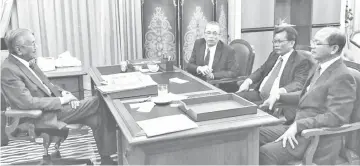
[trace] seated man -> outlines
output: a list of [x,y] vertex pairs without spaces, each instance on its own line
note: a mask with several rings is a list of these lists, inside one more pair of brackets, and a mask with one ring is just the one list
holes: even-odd
[[204,80],[214,79],[229,78],[236,77],[238,68],[235,59],[235,51],[231,47],[219,40],[220,34],[220,27],[219,23],[215,22],[209,22],[205,28],[205,37],[200,39],[196,40],[194,45],[192,54],[187,65],[186,70],[190,73]]
[[[302,89],[312,64],[308,58],[301,55],[294,49],[296,45],[297,35],[298,37],[297,31],[293,27],[287,26],[289,27],[282,27],[276,28],[274,32],[273,45],[273,52],[271,52],[268,58],[262,66],[253,73],[241,84],[237,94],[252,102],[259,104],[266,100],[271,94],[284,93],[298,91]],[[295,112],[290,112],[285,115],[286,119],[290,120],[295,117]],[[255,84],[255,91],[249,91],[250,85]]]
[[[260,164],[269,165],[287,164],[289,161],[302,159],[305,151],[311,141],[299,135],[303,130],[308,129],[324,127],[338,127],[349,122],[356,98],[356,84],[355,80],[341,58],[340,55],[346,42],[346,36],[337,28],[331,27],[327,27],[318,31],[311,42],[312,53],[314,57],[319,63],[314,71],[310,72],[310,76],[307,80],[302,91],[279,95],[271,97],[264,102],[263,106],[269,106],[271,109],[276,101],[281,101],[285,103],[298,103],[297,111],[295,121],[289,126],[281,125],[264,127],[260,129]],[[316,151],[314,155],[314,164],[334,164],[339,155],[342,144],[341,135],[330,135],[321,137]]]
[[43,111],[43,116],[33,121],[37,128],[53,128],[62,129],[68,124],[74,124],[79,123],[89,126],[93,131],[94,136],[101,158],[101,163],[107,165],[114,164],[109,155],[116,153],[115,120],[109,115],[103,102],[100,98],[94,97],[80,101],[69,92],[63,90],[53,85],[34,62],[36,55],[36,45],[35,38],[31,31],[27,29],[17,29],[8,32],[5,37],[10,56],[3,62],[1,70],[1,84],[2,92],[5,96],[10,106],[15,109],[38,109]]

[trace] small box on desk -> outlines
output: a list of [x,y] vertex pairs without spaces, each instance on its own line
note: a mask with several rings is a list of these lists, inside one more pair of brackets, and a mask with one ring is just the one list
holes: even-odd
[[194,121],[203,121],[222,118],[252,114],[257,114],[257,106],[254,104],[234,94],[223,94],[219,95],[211,96],[196,98],[182,100],[183,104],[180,108],[182,110],[191,117]]

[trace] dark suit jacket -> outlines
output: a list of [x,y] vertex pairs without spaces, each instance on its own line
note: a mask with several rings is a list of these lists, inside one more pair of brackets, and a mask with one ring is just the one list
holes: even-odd
[[[302,89],[308,75],[309,71],[312,66],[312,65],[311,61],[307,58],[301,55],[295,50],[294,50],[292,54],[290,56],[285,66],[282,74],[280,79],[279,88],[285,88],[287,92],[289,92],[298,91]],[[272,69],[276,62],[279,56],[273,52],[269,55],[269,57],[268,58],[263,65],[248,77],[252,80],[256,90],[258,91],[260,87],[261,83],[268,74]]]
[[[305,129],[308,129],[324,127],[338,127],[349,122],[350,116],[352,112],[356,98],[356,84],[355,80],[342,60],[337,60],[325,70],[311,88],[306,92],[307,87],[310,83],[315,71],[312,71],[310,76],[307,80],[302,91],[295,92],[290,94],[282,94],[279,101],[288,103],[290,100],[294,103],[298,102],[298,109],[296,115],[295,121],[297,124],[297,128],[299,133]],[[321,136],[318,148],[315,154],[315,161],[319,161],[321,163],[332,164],[326,161],[334,161],[338,156],[341,146],[335,144],[336,141],[341,143],[339,135],[335,135],[331,136]],[[300,143],[295,149],[302,149],[305,145]]]
[[[15,109],[25,109],[23,110],[39,109],[43,111],[42,117],[36,121],[37,127],[57,127],[59,128],[64,127],[64,123],[57,121],[57,118],[55,112],[61,110],[62,106],[59,98],[54,96],[47,91],[42,84],[24,64],[11,55],[9,55],[7,59],[3,62],[1,72],[1,84],[2,92],[6,97],[11,107]],[[37,76],[41,79],[48,79],[39,68],[36,64],[34,70],[42,75]],[[51,84],[55,90],[56,88],[59,92],[63,90]]]
[[[219,41],[217,45],[214,57],[213,65],[212,67],[213,69],[214,79],[229,78],[236,77],[237,75],[238,65],[235,60],[235,51],[229,46],[221,41]],[[186,70],[190,73],[198,77],[203,78],[203,76],[198,74],[197,74],[196,70],[198,66],[202,66],[206,65],[204,59],[206,46],[206,42],[204,38],[201,38],[196,40],[194,46],[192,54],[187,65]]]

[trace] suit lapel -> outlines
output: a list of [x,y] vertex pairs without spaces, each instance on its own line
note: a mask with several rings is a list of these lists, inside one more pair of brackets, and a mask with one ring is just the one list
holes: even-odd
[[294,65],[295,59],[296,54],[297,54],[295,50],[294,50],[290,56],[287,62],[288,63],[286,63],[281,76],[280,79],[280,85],[281,87],[284,83],[285,79],[287,79],[290,74],[291,70],[291,69]]
[[44,86],[36,77],[28,68],[14,57],[12,56],[14,55],[9,55],[9,60],[18,66],[29,79],[35,84],[45,93],[49,96],[51,96],[45,88]]
[[[305,92],[303,92],[304,94],[301,98],[299,102],[299,105],[306,97],[306,96],[320,85],[326,81],[330,77],[333,70],[339,67],[340,64],[341,66],[342,61],[341,59],[336,61],[327,68],[320,76],[315,82],[309,89],[306,93],[305,85],[304,87]],[[306,87],[310,84],[311,80],[312,79],[308,79],[306,82]],[[314,70],[312,76],[313,76],[315,72]]]
[[217,45],[215,53],[213,62],[212,66],[213,70],[214,68],[219,61],[222,55],[222,51],[223,43],[219,40],[218,44]]

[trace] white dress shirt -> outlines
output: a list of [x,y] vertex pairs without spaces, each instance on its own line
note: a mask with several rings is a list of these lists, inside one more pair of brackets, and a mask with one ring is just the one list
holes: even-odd
[[[336,61],[340,59],[341,57],[339,56],[335,58],[323,63],[319,63],[321,70],[320,68],[320,73],[319,78],[323,72],[331,65]],[[306,92],[307,91],[308,91],[310,87],[311,86],[307,86]]]
[[206,45],[204,60],[206,59],[207,51],[208,48],[210,51],[209,64],[205,64],[205,65],[209,65],[208,66],[211,70],[212,68],[213,63],[216,50],[217,44],[211,47],[209,47]]
[[282,56],[279,56],[278,60],[277,58],[277,61],[271,70],[268,74],[264,79],[260,85],[259,92],[262,89],[266,82],[269,78],[269,77],[273,71],[276,65],[280,62],[279,58],[281,57],[283,60],[280,70],[277,77],[274,82],[271,89],[270,94],[277,92],[278,92],[280,87],[279,86],[280,79],[286,64],[290,56],[293,52],[294,50],[292,49],[287,53]]

